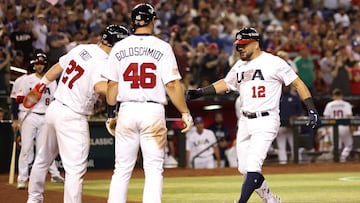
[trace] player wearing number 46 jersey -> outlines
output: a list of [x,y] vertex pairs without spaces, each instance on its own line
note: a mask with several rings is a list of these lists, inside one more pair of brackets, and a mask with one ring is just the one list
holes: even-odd
[[142,3],[134,7],[131,14],[132,21],[135,29],[135,33],[115,45],[109,56],[109,68],[104,70],[103,75],[109,79],[107,95],[108,111],[109,120],[116,121],[114,111],[116,103],[121,102],[115,130],[115,169],[112,177],[108,199],[108,203],[126,203],[128,185],[137,157],[140,145],[143,158],[143,165],[145,173],[145,182],[143,196],[143,203],[161,203],[163,177],[162,174],[165,155],[166,137],[167,133],[164,108],[167,103],[166,92],[176,108],[181,112],[185,127],[182,131],[186,132],[193,124],[189,110],[186,104],[180,80],[181,79],[174,54],[169,44],[152,35],[156,14],[153,7],[149,4]]
[[295,87],[299,95],[304,102],[309,112],[309,124],[313,128],[320,124],[319,116],[316,110],[309,91],[303,82],[285,61],[278,57],[262,51],[260,45],[260,34],[253,28],[242,28],[236,35],[234,45],[240,56],[240,60],[236,62],[224,79],[218,81],[207,87],[201,88],[194,90],[189,90],[187,94],[187,99],[195,99],[204,95],[211,95],[226,92],[230,90],[235,90],[239,92],[241,103],[240,110],[241,112],[238,121],[238,129],[236,141],[236,146],[238,158],[238,171],[245,176],[239,201],[239,203],[246,203],[254,191],[267,203],[280,203],[281,199],[270,191],[262,174],[261,170],[269,148],[276,137],[280,124],[279,107],[282,85],[286,86],[291,85]]
[[29,106],[34,101],[41,97],[43,86],[54,80],[61,74],[57,89],[55,93],[55,101],[51,103],[46,112],[45,139],[46,144],[39,149],[39,153],[36,158],[30,178],[28,194],[28,203],[33,202],[43,202],[44,183],[46,176],[46,172],[51,162],[59,151],[65,171],[64,202],[69,203],[82,203],[82,187],[83,179],[87,169],[87,162],[90,146],[90,139],[88,122],[87,118],[92,112],[96,100],[100,93],[106,95],[107,83],[106,79],[101,77],[101,70],[106,67],[108,56],[114,44],[128,36],[128,32],[126,28],[118,25],[109,25],[102,35],[102,40],[97,44],[93,44],[79,45],[60,58],[58,63],[53,66],[44,76],[34,90],[26,96]]

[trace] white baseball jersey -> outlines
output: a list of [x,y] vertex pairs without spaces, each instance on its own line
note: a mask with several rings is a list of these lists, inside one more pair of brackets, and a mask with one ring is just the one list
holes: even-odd
[[[53,81],[47,85],[45,90],[39,102],[32,108],[32,112],[44,114],[45,113],[47,108],[51,102],[54,98],[54,94],[57,87],[56,81]],[[28,75],[22,79],[20,86],[21,91],[20,95],[25,96],[31,89],[33,87],[38,83],[39,83],[41,78],[37,77],[35,73]]]
[[254,59],[249,62],[240,60],[236,62],[224,79],[228,87],[232,90],[239,90],[240,98],[242,105],[241,110],[249,112],[275,111],[278,115],[279,111],[279,104],[283,82],[287,86],[297,78],[298,76],[286,62],[277,56],[264,52],[260,56]]
[[331,118],[347,118],[351,116],[352,116],[352,106],[349,102],[342,100],[334,100],[326,104],[323,114],[325,116]]
[[112,81],[118,82],[119,89],[117,97],[117,101],[123,102],[130,101],[137,101],[141,102],[146,101],[152,101],[166,105],[167,103],[165,87],[164,85],[171,81],[178,79],[181,79],[178,69],[177,62],[170,45],[154,36],[145,35],[132,35],[115,44],[109,56],[109,68],[105,69],[103,73],[103,76]]
[[190,160],[199,153],[207,148],[209,149],[205,151],[198,156],[199,157],[205,157],[212,156],[214,152],[213,147],[208,148],[217,142],[214,132],[208,129],[203,129],[203,131],[200,135],[197,130],[193,130],[189,131],[186,135],[186,150],[191,152],[190,153]]
[[[352,116],[353,115],[352,110],[352,106],[349,102],[342,100],[334,100],[329,102],[328,102],[325,107],[323,114],[325,117],[334,118],[348,118]],[[350,126],[340,125],[339,125],[339,133],[343,131],[344,131],[345,127],[347,132],[349,127]]]
[[[334,118],[348,118],[352,116],[353,115],[352,110],[352,106],[349,102],[342,100],[334,100],[329,102],[328,102],[325,107],[323,114],[325,117]],[[350,154],[351,150],[352,150],[353,144],[352,134],[350,130],[350,126],[343,125],[339,125],[338,127],[339,139],[339,149],[343,148],[340,155],[340,162],[344,162]],[[333,136],[333,128],[329,128],[329,132],[332,138]]]
[[63,56],[59,59],[59,63],[62,68],[65,69],[62,74],[58,84],[58,89],[55,93],[55,99],[67,106],[75,112],[84,115],[91,115],[93,112],[94,104],[99,95],[93,91],[95,84],[101,81],[106,81],[106,79],[101,77],[101,69],[106,66],[107,62],[108,56],[98,45],[92,44],[86,44],[84,45],[79,45]]
[[[11,93],[10,94],[10,98],[16,99],[18,95],[19,96],[23,96],[23,94],[21,88],[21,83],[23,79],[28,75],[25,74],[21,76],[16,79],[12,87]],[[24,107],[22,103],[20,103],[18,109],[19,107],[19,111],[26,111],[26,108]]]

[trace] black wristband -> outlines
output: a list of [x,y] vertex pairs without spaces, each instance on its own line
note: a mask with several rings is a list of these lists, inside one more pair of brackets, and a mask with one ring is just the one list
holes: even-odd
[[209,86],[202,88],[201,87],[203,94],[204,95],[215,95],[216,93],[215,87],[213,85],[209,85]]
[[308,111],[313,110],[317,112],[313,101],[311,97],[307,98],[303,101]]
[[116,115],[116,105],[107,105],[107,117],[110,118],[114,118]]

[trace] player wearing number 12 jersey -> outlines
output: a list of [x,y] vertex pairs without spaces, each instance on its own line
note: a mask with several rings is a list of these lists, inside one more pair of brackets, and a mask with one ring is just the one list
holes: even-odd
[[240,56],[240,60],[236,62],[225,78],[218,81],[209,86],[193,90],[189,90],[187,94],[187,99],[195,99],[204,95],[212,95],[218,93],[222,93],[231,90],[235,90],[239,92],[241,103],[239,108],[241,112],[238,122],[238,128],[236,142],[236,146],[238,158],[238,171],[245,176],[240,197],[238,203],[246,203],[254,191],[267,203],[281,203],[281,199],[271,192],[262,173],[262,167],[268,151],[273,141],[276,137],[280,124],[279,107],[282,85],[288,86],[290,85],[294,86],[308,109],[309,120],[309,124],[313,128],[320,124],[319,115],[314,105],[310,92],[303,82],[285,61],[278,57],[261,50],[260,39],[260,34],[253,28],[242,28],[236,35],[234,45]]
[[[166,137],[167,133],[164,108],[167,103],[166,92],[174,105],[181,114],[186,127],[181,131],[186,132],[193,124],[191,115],[185,101],[182,87],[179,80],[181,79],[174,54],[170,45],[164,41],[152,35],[156,14],[153,7],[149,4],[142,3],[134,7],[131,14],[132,21],[135,29],[135,33],[115,45],[109,56],[109,68],[104,70],[103,75],[109,79],[107,96],[108,109],[114,109],[117,102],[121,102],[115,130],[115,169],[112,177],[108,199],[108,203],[126,203],[128,185],[137,157],[140,145],[143,158],[143,165],[145,173],[145,182],[143,196],[143,203],[157,203],[161,202],[163,178],[162,174],[165,155]],[[113,112],[108,110],[108,116],[111,120],[115,116]]]
[[[89,44],[79,45],[60,58],[58,63],[53,66],[44,76],[36,87],[40,87],[49,84],[49,81],[53,81],[61,74],[59,81],[58,88],[55,93],[55,101],[51,103],[46,112],[46,123],[44,131],[46,134],[45,144],[39,149],[39,153],[36,158],[30,178],[28,194],[28,202],[43,202],[44,181],[45,182],[47,168],[59,151],[65,171],[64,202],[78,203],[82,203],[82,188],[83,178],[87,169],[87,162],[90,146],[90,139],[88,122],[87,118],[91,114],[96,100],[100,93],[106,95],[107,84],[106,79],[101,77],[101,70],[106,67],[108,56],[114,44],[128,36],[128,32],[126,28],[118,25],[109,25],[103,33],[101,42],[97,44]],[[41,88],[35,89],[39,91],[36,93],[41,95]]]

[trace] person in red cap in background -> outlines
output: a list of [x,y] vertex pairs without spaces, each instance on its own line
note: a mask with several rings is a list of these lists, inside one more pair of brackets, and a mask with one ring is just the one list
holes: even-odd
[[200,64],[200,72],[201,80],[206,79],[211,83],[214,82],[225,75],[228,71],[229,67],[227,59],[225,52],[220,52],[219,45],[218,47],[217,43],[213,42],[214,43],[210,43],[207,47],[207,53],[203,58],[201,63]]

